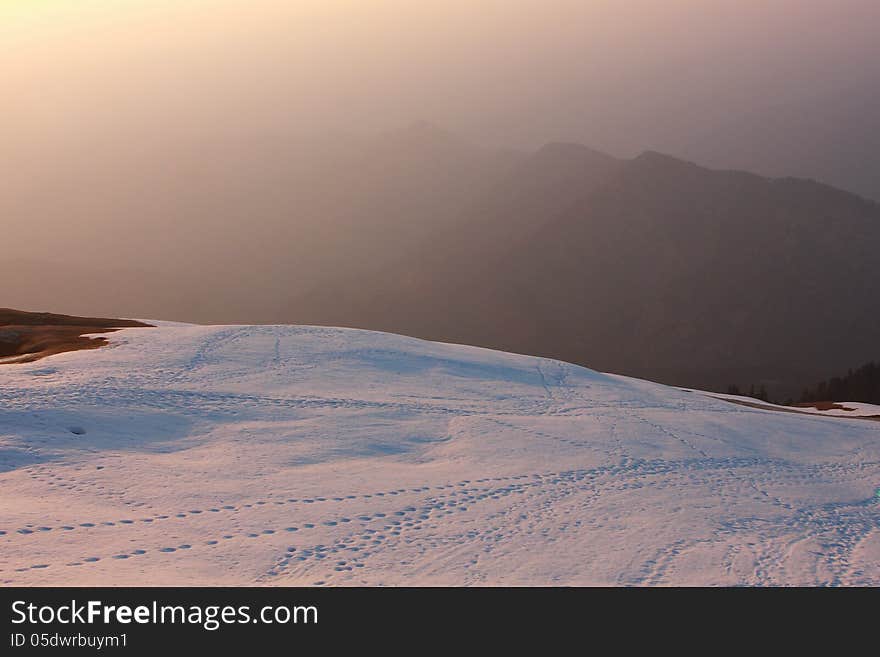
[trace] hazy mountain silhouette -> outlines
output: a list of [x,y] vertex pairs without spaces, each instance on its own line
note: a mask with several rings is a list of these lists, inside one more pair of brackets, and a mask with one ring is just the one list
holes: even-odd
[[682,144],[671,145],[675,152],[710,166],[740,168],[772,176],[791,175],[816,179],[880,202],[880,91],[875,74],[864,71],[860,85],[851,81],[847,87],[760,109],[715,126],[711,130],[693,135]]
[[766,178],[738,171],[714,171],[651,151],[626,162],[574,145],[550,145],[522,162],[465,213],[451,233],[442,231],[417,255],[370,278],[331,291],[323,290],[292,303],[290,320],[361,326],[554,357],[603,369],[679,384],[721,389],[731,382],[765,381],[772,394],[790,393],[829,368],[861,363],[877,353],[876,336],[880,334],[880,298],[874,289],[880,277],[880,205],[808,180]]
[[28,165],[26,180],[40,180],[40,193],[21,185],[0,198],[5,216],[52,216],[56,228],[10,250],[16,257],[0,257],[3,305],[35,310],[218,323],[306,323],[362,327],[554,357],[596,368],[685,385],[726,390],[728,384],[765,384],[772,395],[797,395],[806,384],[877,358],[876,336],[880,334],[880,257],[880,205],[809,180],[767,178],[738,171],[715,171],[651,151],[625,161],[576,144],[552,143],[532,153],[483,149],[429,124],[421,123],[379,137],[243,138],[240,142],[175,139],[138,152],[95,147],[79,167]]

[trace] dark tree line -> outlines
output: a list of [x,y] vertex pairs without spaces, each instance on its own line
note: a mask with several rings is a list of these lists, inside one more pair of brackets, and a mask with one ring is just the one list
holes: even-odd
[[[787,398],[782,405],[790,406],[796,403],[837,402],[851,401],[876,404],[880,405],[880,362],[871,362],[855,370],[850,369],[844,377],[834,377],[810,387],[804,389],[799,399]],[[775,403],[770,399],[764,384],[757,387],[753,384],[749,386],[748,390],[740,389],[738,385],[732,384],[727,387],[727,394],[750,397],[765,402]]]
[[826,381],[822,381],[814,387],[805,389],[802,394],[800,401],[806,403],[825,401],[848,401],[880,404],[880,363],[871,362],[855,370],[850,369],[844,377],[834,377]]
[[754,384],[751,384],[747,392],[742,392],[737,385],[732,384],[728,386],[727,394],[739,396],[747,396],[766,402],[770,402],[769,396],[765,387],[762,383],[757,389]]

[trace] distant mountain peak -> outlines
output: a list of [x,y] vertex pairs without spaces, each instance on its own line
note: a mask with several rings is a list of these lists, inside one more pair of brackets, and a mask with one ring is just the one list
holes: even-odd
[[686,166],[687,167],[701,168],[695,163],[653,150],[645,150],[632,161],[651,164],[662,165]]

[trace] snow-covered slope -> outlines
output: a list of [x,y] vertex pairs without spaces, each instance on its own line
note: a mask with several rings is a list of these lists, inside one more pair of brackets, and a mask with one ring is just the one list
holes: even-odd
[[608,584],[880,584],[880,422],[753,410],[694,392],[596,372],[560,362],[364,331],[308,327],[206,327],[165,325],[110,334],[110,347],[0,368],[0,579],[4,584]]

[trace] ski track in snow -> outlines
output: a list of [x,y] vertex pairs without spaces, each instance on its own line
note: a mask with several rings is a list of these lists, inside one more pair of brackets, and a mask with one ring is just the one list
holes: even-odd
[[737,406],[700,394],[548,360],[357,330],[272,326],[165,326],[114,332],[109,347],[0,368],[0,579],[5,585],[174,584],[396,585],[401,584],[506,585],[880,585],[880,423],[786,414]]

